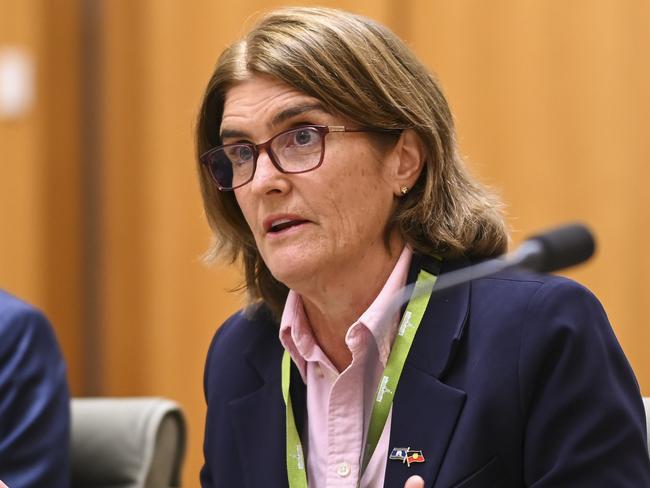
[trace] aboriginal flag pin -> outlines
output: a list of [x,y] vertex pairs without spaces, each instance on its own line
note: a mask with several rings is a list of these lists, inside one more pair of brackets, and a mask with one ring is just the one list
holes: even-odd
[[405,448],[400,447],[396,448],[393,448],[389,456],[389,460],[397,460],[407,464],[409,468],[411,463],[421,463],[425,462],[425,458],[421,450],[413,450],[409,447]]

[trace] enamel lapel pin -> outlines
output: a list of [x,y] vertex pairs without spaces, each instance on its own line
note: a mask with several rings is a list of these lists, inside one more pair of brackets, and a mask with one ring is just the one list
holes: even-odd
[[421,450],[413,450],[409,447],[406,448],[393,448],[389,456],[389,460],[397,460],[407,464],[409,468],[411,463],[422,463],[426,461]]

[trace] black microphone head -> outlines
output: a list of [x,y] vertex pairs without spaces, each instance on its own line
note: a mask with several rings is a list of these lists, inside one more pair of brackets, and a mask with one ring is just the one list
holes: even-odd
[[588,260],[593,254],[595,250],[595,240],[593,234],[585,225],[577,223],[562,226],[535,236],[530,237],[527,241],[538,245],[540,249],[532,263],[535,270],[543,272],[550,272],[576,265]]

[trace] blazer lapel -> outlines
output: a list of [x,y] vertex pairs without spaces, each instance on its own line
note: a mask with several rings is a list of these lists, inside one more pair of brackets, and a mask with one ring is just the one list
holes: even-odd
[[[277,338],[277,330],[270,324],[259,324],[267,327],[275,335],[273,339],[266,334],[250,348],[247,354],[249,364],[255,369],[262,380],[262,384],[260,388],[230,402],[229,411],[236,441],[239,457],[242,461],[242,485],[251,488],[262,486],[284,487],[288,486],[286,466],[286,426],[284,403],[281,391],[281,358],[283,350]],[[295,374],[292,378],[292,383],[295,383]]]
[[[391,423],[390,448],[408,448],[422,451],[425,462],[408,464],[388,459],[384,487],[401,487],[409,476],[418,474],[424,478],[426,486],[433,486],[465,401],[465,393],[444,383],[444,375],[452,361],[463,333],[469,310],[470,284],[465,284],[445,291],[433,294],[428,306],[406,362],[395,396]],[[420,267],[427,267],[428,258],[420,256],[415,259],[410,276],[415,276]],[[465,263],[451,265],[445,262],[438,283],[444,283],[444,273]]]
[[285,417],[280,382],[279,380],[266,383],[262,388],[247,396],[230,402],[230,411],[239,457],[242,461],[242,485],[251,488],[262,486],[287,487],[287,478],[285,449]]
[[440,382],[426,373],[407,364],[404,369],[394,401],[390,437],[390,448],[406,448],[421,451],[425,462],[408,464],[403,462],[388,459],[384,487],[402,487],[409,476],[417,474],[423,477],[427,486],[432,486],[453,433],[465,400],[465,394]]

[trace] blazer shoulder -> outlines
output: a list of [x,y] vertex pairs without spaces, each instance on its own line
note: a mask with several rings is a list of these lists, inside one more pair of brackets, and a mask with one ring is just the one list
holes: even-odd
[[517,290],[515,297],[523,295],[526,299],[531,301],[531,305],[535,305],[536,302],[543,301],[569,300],[569,303],[582,302],[589,302],[600,306],[600,302],[590,290],[583,285],[573,280],[563,276],[550,274],[544,274],[523,270],[514,269],[505,271],[486,277],[474,280],[475,288],[485,293],[510,293]]
[[40,310],[25,302],[5,292],[0,289],[0,338],[0,353],[11,351],[16,351],[19,345],[24,342],[31,344],[30,348],[39,349],[58,352],[58,344],[51,326],[48,320]]
[[204,375],[204,387],[206,394],[214,384],[220,383],[231,384],[234,378],[247,374],[246,372],[256,371],[264,376],[264,366],[269,359],[275,356],[282,347],[279,340],[278,327],[268,310],[263,304],[250,311],[240,310],[227,319],[217,330],[214,335],[207,354]]
[[596,339],[617,345],[615,336],[602,305],[592,292],[582,285],[570,279],[564,277],[517,270],[511,270],[472,281],[471,316],[489,321],[491,325],[488,337],[515,345],[518,341],[520,350],[530,352],[530,348],[538,352],[563,348],[575,341],[582,344],[589,344]]
[[270,339],[278,336],[278,326],[273,320],[269,311],[264,305],[260,305],[252,310],[241,309],[232,315],[216,330],[211,343],[208,354],[208,360],[212,352],[216,349],[221,353],[226,353],[229,351],[241,353],[247,346],[260,340]]
[[[0,330],[8,326],[8,324],[23,324],[32,320],[42,323],[47,323],[47,320],[42,312],[33,306],[0,289]],[[19,325],[13,325],[16,327]]]
[[536,283],[540,285],[548,284],[554,286],[562,286],[560,285],[571,286],[584,287],[577,282],[566,277],[560,275],[545,273],[541,273],[519,268],[513,268],[511,269],[507,269],[486,277],[478,279],[477,281],[486,280],[492,280],[505,281],[515,283]]

